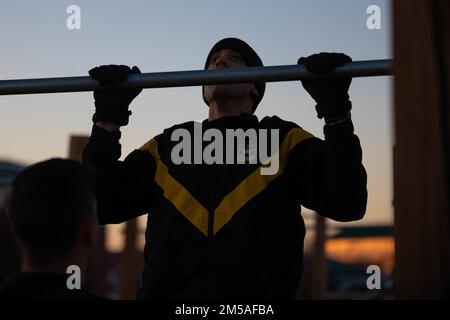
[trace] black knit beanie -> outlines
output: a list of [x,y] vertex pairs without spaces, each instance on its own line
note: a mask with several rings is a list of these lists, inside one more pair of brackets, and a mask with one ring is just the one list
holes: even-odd
[[[264,66],[260,58],[256,52],[245,42],[237,38],[225,38],[216,43],[212,48],[209,53],[206,60],[205,64],[204,69],[208,68],[209,61],[213,54],[218,51],[224,49],[229,49],[234,50],[240,53],[243,57],[248,67],[257,67]],[[256,82],[255,86],[259,94],[259,96],[255,101],[253,108],[253,114],[262,99],[264,95],[266,83],[264,82]],[[204,90],[204,85],[202,89],[202,95]],[[204,99],[205,103],[208,104],[206,100]]]

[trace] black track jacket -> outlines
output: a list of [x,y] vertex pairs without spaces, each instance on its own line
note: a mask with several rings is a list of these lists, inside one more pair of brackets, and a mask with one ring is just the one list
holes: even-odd
[[240,116],[226,117],[211,121],[203,120],[202,129],[215,128],[223,132],[227,129],[279,129],[279,171],[273,175],[260,175],[260,164],[174,164],[171,159],[171,150],[179,141],[172,141],[172,132],[179,127],[193,133],[193,121],[171,127],[128,155],[124,161],[118,161],[121,155],[120,132],[111,133],[94,125],[89,143],[84,150],[83,162],[95,168],[98,176],[96,186],[99,220],[101,224],[118,223],[148,213],[142,285],[137,297],[144,299],[225,299],[229,298],[288,299],[294,298],[302,272],[305,227],[300,211],[302,205],[334,220],[347,221],[360,219],[364,216],[367,200],[366,173],[362,164],[362,153],[358,137],[354,134],[351,120],[324,127],[325,141],[314,137],[295,124],[276,117],[266,117],[259,121],[255,116],[244,113]]

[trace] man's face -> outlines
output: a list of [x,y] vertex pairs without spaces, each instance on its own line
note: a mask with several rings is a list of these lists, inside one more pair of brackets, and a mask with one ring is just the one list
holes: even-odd
[[214,53],[210,59],[208,65],[208,69],[213,69],[229,67],[247,67],[245,60],[240,53],[234,50],[228,49],[223,49]]
[[[246,83],[242,84],[233,84],[211,85],[206,85],[204,88],[204,97],[209,103],[214,100],[227,99],[245,99],[254,96],[258,96],[258,92],[253,83]],[[248,67],[242,55],[237,51],[229,49],[223,49],[214,53],[209,60],[208,70],[226,68],[237,68]]]

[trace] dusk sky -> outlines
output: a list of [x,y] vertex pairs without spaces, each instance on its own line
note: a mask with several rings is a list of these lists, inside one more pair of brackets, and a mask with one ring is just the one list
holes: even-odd
[[[265,65],[295,64],[298,58],[323,51],[344,52],[355,60],[392,59],[390,1],[368,0],[318,0],[244,1],[240,0],[218,1],[205,0],[177,1],[102,1],[62,0],[44,1],[0,0],[0,79],[72,76],[86,75],[90,68],[103,64],[121,64],[136,65],[144,72],[172,71],[202,69],[208,52],[214,43],[223,38],[233,36],[248,42],[260,55]],[[90,135],[94,108],[92,93],[72,93],[0,96],[0,158],[29,164],[52,157],[67,157],[69,136],[73,134]],[[363,149],[363,161],[368,173],[369,198],[367,215],[362,223],[392,223],[392,154],[393,138],[392,121],[392,77],[354,78],[349,93],[353,103],[352,118]],[[207,107],[202,100],[200,87],[146,89],[131,104],[132,115],[129,125],[122,129],[123,157],[140,146],[167,127],[190,120],[204,120],[207,116]],[[298,124],[306,130],[323,139],[323,122],[316,117],[314,102],[298,82],[268,83],[265,95],[255,114],[260,118],[269,115],[275,115]],[[65,24],[69,14],[65,12],[69,5],[77,5],[81,10],[81,30],[69,30]],[[381,29],[369,30],[365,23],[369,16],[366,12],[368,5],[378,5],[381,10]]]

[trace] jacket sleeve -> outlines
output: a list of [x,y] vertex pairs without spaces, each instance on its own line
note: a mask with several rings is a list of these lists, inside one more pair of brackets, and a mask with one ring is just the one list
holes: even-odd
[[95,188],[97,203],[97,212],[100,224],[115,223],[120,223],[138,216],[149,212],[154,192],[154,183],[155,163],[153,158],[149,152],[139,150],[135,150],[128,155],[124,161],[119,161],[121,153],[121,146],[119,142],[120,136],[120,132],[115,132],[111,133],[95,125],[94,124],[88,145],[85,148],[83,154],[83,163],[94,169],[96,174]]
[[300,143],[291,150],[287,168],[291,185],[296,197],[302,205],[322,215],[337,221],[350,221],[362,219],[366,211],[367,197],[367,175],[362,163],[362,151],[358,137],[353,133],[354,129],[351,119],[341,123],[324,127],[325,141],[317,138],[308,139]]

